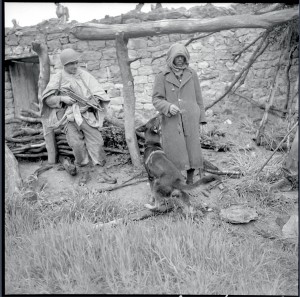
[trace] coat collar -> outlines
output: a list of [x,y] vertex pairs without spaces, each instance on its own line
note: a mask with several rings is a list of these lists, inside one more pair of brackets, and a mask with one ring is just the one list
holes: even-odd
[[166,77],[166,80],[171,83],[175,85],[179,88],[182,88],[186,83],[192,76],[192,72],[190,67],[188,67],[184,70],[181,83],[178,80],[172,70],[168,67],[163,71],[163,73]]

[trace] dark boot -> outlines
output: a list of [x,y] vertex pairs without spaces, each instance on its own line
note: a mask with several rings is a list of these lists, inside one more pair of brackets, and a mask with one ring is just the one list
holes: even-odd
[[192,169],[187,170],[187,178],[186,183],[189,184],[193,184],[193,180],[194,174],[195,169],[191,168]]

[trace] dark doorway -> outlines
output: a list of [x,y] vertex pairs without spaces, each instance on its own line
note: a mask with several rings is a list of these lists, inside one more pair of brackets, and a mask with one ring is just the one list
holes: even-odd
[[26,61],[19,59],[21,60],[11,60],[8,65],[12,87],[13,94],[14,100],[15,113],[15,117],[21,116],[21,110],[33,110],[38,111],[38,107],[34,103],[38,103],[38,86],[39,70],[39,66],[38,59],[35,61]]

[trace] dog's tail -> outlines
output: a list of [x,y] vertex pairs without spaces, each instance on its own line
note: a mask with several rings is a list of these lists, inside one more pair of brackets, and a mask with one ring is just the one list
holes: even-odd
[[188,185],[188,184],[177,183],[177,184],[173,186],[181,190],[188,190],[193,189],[201,185],[207,184],[213,181],[218,180],[220,181],[222,179],[217,175],[212,174],[210,175],[205,176],[196,182],[192,184]]

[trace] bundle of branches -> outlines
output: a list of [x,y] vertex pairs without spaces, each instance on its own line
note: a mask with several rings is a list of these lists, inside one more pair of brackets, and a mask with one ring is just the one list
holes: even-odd
[[42,157],[47,155],[46,147],[43,134],[42,123],[29,123],[24,121],[20,121],[15,124],[14,131],[8,136],[7,134],[5,137],[6,142],[13,154],[17,157],[25,158],[29,157]]
[[[15,157],[20,158],[31,159],[44,157],[45,158],[48,156],[41,123],[33,123],[20,120],[17,124],[18,125],[14,132],[9,136],[5,137],[8,146],[11,150]],[[104,150],[108,153],[129,154],[126,142],[125,131],[123,127],[113,125],[108,121],[104,121],[104,125],[101,129],[101,133],[104,141]],[[228,151],[234,145],[231,143],[226,143],[220,139],[225,136],[225,133],[216,127],[215,127],[205,135],[200,137],[201,147],[205,149],[211,149],[217,151]],[[66,136],[61,129],[55,129],[55,136],[58,152],[59,155],[66,156],[73,158],[74,156],[72,150],[67,141]],[[141,134],[137,136],[140,152],[143,152],[144,148],[144,139]]]
[[[129,153],[126,142],[124,129],[110,124],[106,121],[101,129],[101,133],[103,138],[104,144],[104,150],[108,153],[114,153],[125,154]],[[66,135],[60,132],[56,134],[56,138],[58,151],[58,154],[72,157],[73,153],[71,148],[67,142]]]
[[200,139],[201,147],[205,149],[211,149],[215,151],[220,151],[224,152],[226,151],[230,151],[233,146],[234,146],[233,143],[220,140],[210,136],[206,135],[201,135]]

